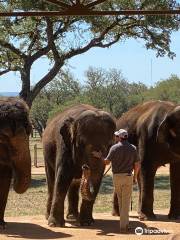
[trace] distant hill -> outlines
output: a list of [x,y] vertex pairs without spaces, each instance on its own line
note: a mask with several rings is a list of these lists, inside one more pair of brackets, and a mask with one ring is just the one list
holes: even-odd
[[0,92],[0,96],[14,97],[19,95],[19,93],[17,92]]

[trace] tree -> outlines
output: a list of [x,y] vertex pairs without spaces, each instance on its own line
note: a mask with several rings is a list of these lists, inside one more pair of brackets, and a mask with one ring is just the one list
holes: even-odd
[[165,79],[158,82],[157,83],[155,86],[150,88],[145,94],[145,99],[153,99],[167,101],[171,101],[179,104],[180,102],[180,78],[176,75],[172,75],[167,79]]
[[104,70],[106,69],[96,68],[91,67],[87,70],[86,75],[87,79],[86,84],[86,94],[89,98],[89,103],[95,106],[106,110],[112,113],[115,117],[119,117],[122,113],[126,112],[129,108],[143,101],[144,97],[143,96],[143,92],[147,90],[147,88],[144,84],[140,83],[129,83],[122,75],[121,71],[114,69]]
[[78,79],[77,81],[69,70],[65,70],[67,71],[61,71],[53,81],[48,85],[47,89],[53,101],[56,105],[63,105],[64,103],[64,102],[73,100],[76,96],[80,94],[81,88],[80,83],[79,85]]
[[[107,48],[120,41],[123,41],[129,38],[139,38],[144,40],[146,47],[156,50],[158,56],[163,56],[166,54],[170,57],[174,56],[170,49],[170,35],[173,31],[178,30],[179,26],[178,16],[113,16],[91,17],[80,17],[54,17],[50,18],[46,17],[19,17],[0,19],[0,29],[1,33],[0,40],[0,74],[1,76],[11,71],[20,73],[22,84],[20,95],[31,107],[33,101],[43,87],[45,87],[58,73],[70,58],[86,52],[92,48]],[[177,1],[171,0],[151,0],[137,1],[131,0],[127,1],[121,0],[111,0],[97,5],[95,10],[146,9],[173,9],[178,5]],[[7,10],[35,10],[39,9],[44,10],[55,10],[55,6],[42,1],[17,0],[15,1],[5,0],[0,2],[0,9]],[[32,87],[31,71],[34,63],[44,56],[50,61],[50,68],[46,75],[41,79]]]

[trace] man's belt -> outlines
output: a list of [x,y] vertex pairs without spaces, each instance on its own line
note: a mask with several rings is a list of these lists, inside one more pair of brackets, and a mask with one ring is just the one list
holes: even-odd
[[112,174],[127,174],[127,176],[132,176],[132,173],[120,172],[115,172]]

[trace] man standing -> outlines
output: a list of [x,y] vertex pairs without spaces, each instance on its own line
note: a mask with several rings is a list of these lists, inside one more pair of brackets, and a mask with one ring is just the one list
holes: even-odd
[[[129,211],[132,192],[133,182],[136,183],[137,181],[137,177],[140,167],[138,155],[136,149],[136,147],[128,142],[128,133],[125,129],[121,129],[115,132],[116,140],[116,144],[111,147],[107,157],[103,160],[106,165],[110,163],[112,164],[113,180],[114,187],[118,198],[119,209],[120,217],[120,232],[123,233],[127,232],[128,228],[129,220]],[[102,157],[99,152],[93,152],[95,157]],[[132,175],[133,169],[134,171],[134,175]]]

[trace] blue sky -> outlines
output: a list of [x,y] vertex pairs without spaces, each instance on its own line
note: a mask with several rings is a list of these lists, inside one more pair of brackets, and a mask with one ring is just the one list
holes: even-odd
[[[70,60],[69,63],[70,68],[76,78],[78,78],[83,83],[85,78],[84,73],[88,68],[90,66],[97,67],[101,67],[107,69],[112,68],[116,68],[122,71],[123,76],[130,82],[142,82],[148,86],[153,85],[158,81],[164,79],[168,78],[172,74],[177,74],[180,78],[180,31],[172,34],[172,38],[171,49],[176,53],[176,57],[172,60],[167,57],[156,57],[155,51],[148,50],[143,46],[143,42],[141,41],[131,39],[124,42],[125,43],[120,42],[114,45],[108,49],[103,49],[95,48],[84,54],[75,57]],[[0,77],[0,92],[9,92],[20,91],[21,85],[19,75],[15,75],[14,73],[10,73]],[[48,68],[48,65],[46,61],[42,59],[37,62],[33,67],[32,76],[33,83],[40,79],[46,72]]]

